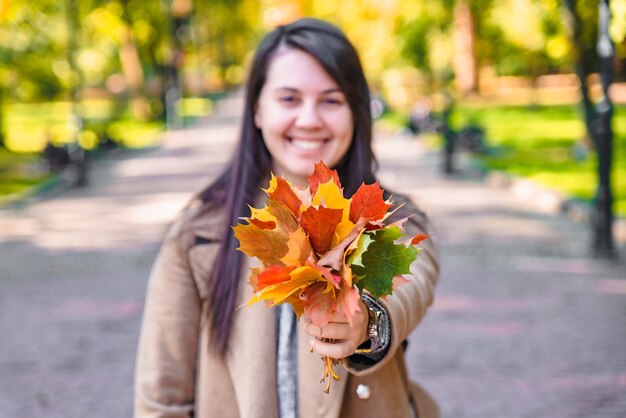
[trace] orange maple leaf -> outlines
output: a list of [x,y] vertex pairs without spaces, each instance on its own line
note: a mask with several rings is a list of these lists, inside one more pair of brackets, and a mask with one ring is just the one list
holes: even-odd
[[239,224],[233,228],[234,233],[240,244],[239,250],[252,257],[256,257],[266,265],[278,264],[282,264],[280,260],[288,251],[287,240],[287,234],[280,230],[273,230],[261,229],[251,222],[250,224]]
[[317,283],[325,287],[323,288],[333,289],[316,269],[308,266],[294,268],[289,274],[290,279],[288,280],[269,285],[257,291],[246,303],[250,305],[261,300],[269,301],[273,304],[278,304],[283,302],[288,298],[294,295],[298,296],[302,292],[309,287]]
[[270,185],[270,187],[267,191],[268,196],[272,199],[283,204],[293,214],[296,219],[298,218],[302,204],[301,200],[297,196],[292,189],[292,186],[284,178],[273,176]]
[[388,203],[383,200],[383,191],[380,187],[378,182],[370,185],[362,184],[352,198],[352,201],[350,207],[350,220],[355,223],[362,217],[367,219],[370,221],[376,221],[382,219],[392,204]]
[[293,308],[295,313],[296,313],[298,319],[298,321],[304,312],[304,309],[306,305],[306,300],[302,299],[300,294],[293,294],[283,300],[283,303],[289,303]]
[[312,246],[317,254],[324,254],[329,250],[337,227],[342,219],[342,210],[338,209],[333,209],[321,207],[317,208],[311,206],[302,213],[300,221],[302,227],[307,233]]
[[306,233],[302,228],[299,228],[295,231],[290,233],[287,243],[288,248],[288,252],[281,258],[281,262],[287,265],[292,265],[299,266],[304,265],[312,254],[312,248],[308,237]]
[[342,187],[336,170],[331,170],[321,161],[315,164],[314,173],[308,177],[308,181],[311,195],[314,196],[316,193],[319,185],[329,182],[332,179],[336,185],[340,188]]
[[298,227],[298,221],[287,207],[283,204],[270,198],[269,197],[267,206],[261,209],[250,207],[251,214],[249,219],[244,217],[250,222],[263,229],[262,225],[269,226],[272,222],[275,223],[278,228],[288,233],[295,231]]

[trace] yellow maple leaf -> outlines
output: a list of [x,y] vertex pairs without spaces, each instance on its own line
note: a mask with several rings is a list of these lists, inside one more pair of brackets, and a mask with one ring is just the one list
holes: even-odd
[[288,252],[279,260],[287,266],[292,265],[299,266],[303,265],[311,254],[312,250],[308,237],[304,230],[302,228],[298,228],[297,230],[289,235],[289,239],[287,243]]
[[251,213],[251,214],[250,218],[254,219],[258,219],[259,221],[266,222],[277,222],[277,218],[273,215],[272,215],[268,209],[268,206],[264,206],[266,207],[260,209],[249,206]]
[[330,180],[326,183],[320,184],[312,200],[312,204],[317,206],[321,205],[327,208],[342,210],[342,217],[341,221],[336,228],[334,237],[331,244],[331,248],[338,244],[340,242],[351,232],[355,225],[355,224],[349,220],[351,199],[346,199],[343,195],[342,189],[332,180]]
[[277,227],[287,233],[296,231],[298,228],[298,222],[286,206],[279,202],[272,199],[268,199],[268,204],[261,209],[250,207],[251,213],[250,218],[243,218],[246,219],[257,220],[263,222],[274,222]]

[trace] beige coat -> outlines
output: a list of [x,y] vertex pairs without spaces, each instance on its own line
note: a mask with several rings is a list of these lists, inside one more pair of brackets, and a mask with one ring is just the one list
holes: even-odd
[[[199,209],[191,205],[179,218],[170,230],[155,263],[149,280],[136,368],[135,391],[135,417],[257,418],[278,417],[275,368],[276,343],[275,312],[260,303],[237,310],[227,356],[221,357],[211,350],[207,316],[208,278],[225,220],[224,211],[214,211],[198,216]],[[420,418],[439,416],[436,405],[429,396],[416,385],[405,385],[406,372],[401,343],[418,324],[432,301],[439,268],[433,241],[429,239],[423,243],[424,250],[411,268],[410,282],[401,286],[383,304],[389,313],[392,335],[390,350],[377,364],[363,371],[357,371],[348,364],[336,368],[342,380],[333,382],[329,394],[325,394],[320,380],[323,365],[319,355],[309,352],[308,338],[300,323],[298,329],[298,401],[300,418],[411,417],[410,398],[417,404]],[[248,299],[252,293],[246,280],[241,280],[238,306]],[[371,397],[361,400],[356,394],[357,385],[368,385]]]

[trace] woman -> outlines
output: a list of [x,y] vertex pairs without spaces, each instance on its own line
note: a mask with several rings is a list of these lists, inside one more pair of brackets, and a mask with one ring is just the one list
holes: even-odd
[[[424,241],[424,250],[411,268],[410,280],[384,302],[365,297],[352,324],[337,314],[323,331],[309,323],[295,324],[293,312],[286,308],[268,309],[261,304],[236,310],[250,295],[246,269],[252,263],[239,252],[230,227],[249,214],[249,205],[258,206],[272,171],[297,184],[304,184],[315,163],[321,160],[339,172],[345,195],[352,195],[363,182],[374,183],[369,90],[356,52],[342,32],[326,22],[304,18],[268,33],[257,49],[248,80],[240,142],[231,163],[224,173],[186,208],[170,230],[157,259],[149,281],[136,370],[135,417],[143,417],[383,417],[415,417],[415,404],[421,416],[436,416],[436,406],[423,391],[407,382],[402,343],[423,317],[432,300],[439,269],[432,240]],[[320,355],[344,360],[328,395],[318,381],[323,369]],[[397,195],[394,203],[406,203],[398,216],[413,214],[407,233],[428,232],[425,215]]]

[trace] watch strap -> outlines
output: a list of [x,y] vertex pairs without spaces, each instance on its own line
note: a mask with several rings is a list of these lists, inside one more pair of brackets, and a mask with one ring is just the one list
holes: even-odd
[[368,318],[369,318],[367,330],[368,330],[369,341],[368,341],[357,349],[355,353],[378,359],[388,350],[390,342],[390,324],[388,315],[386,309],[374,298],[370,294],[362,293],[361,298],[368,310]]

